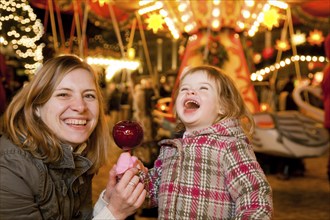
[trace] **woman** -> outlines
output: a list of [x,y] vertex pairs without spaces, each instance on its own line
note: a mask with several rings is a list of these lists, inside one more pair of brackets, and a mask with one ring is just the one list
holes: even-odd
[[[97,76],[90,66],[76,56],[67,55],[54,58],[46,62],[29,83],[13,98],[4,115],[4,125],[3,133],[0,139],[0,219],[89,219],[93,218],[92,195],[92,178],[101,166],[105,163],[107,154],[106,150],[110,143],[109,131],[106,124],[103,102]],[[116,184],[114,167],[110,172],[107,188],[102,194],[94,209],[94,218],[99,219],[124,218],[134,213],[142,203],[146,194],[142,184],[134,184],[139,181],[136,176],[137,169],[132,169]]]

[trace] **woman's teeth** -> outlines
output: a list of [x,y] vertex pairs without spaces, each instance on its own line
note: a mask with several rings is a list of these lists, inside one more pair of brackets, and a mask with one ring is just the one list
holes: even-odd
[[64,121],[66,122],[65,123],[72,125],[85,125],[87,122],[87,120],[83,120],[73,119],[68,119]]

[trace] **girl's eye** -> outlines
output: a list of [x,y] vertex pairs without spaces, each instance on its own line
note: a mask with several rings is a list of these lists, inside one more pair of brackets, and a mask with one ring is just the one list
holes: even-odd
[[200,87],[200,90],[208,90],[208,88],[206,87]]
[[184,87],[179,90],[181,91],[187,91],[188,89]]

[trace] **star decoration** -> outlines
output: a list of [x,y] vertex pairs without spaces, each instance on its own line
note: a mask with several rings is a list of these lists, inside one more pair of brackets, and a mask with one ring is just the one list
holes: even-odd
[[324,40],[323,33],[320,31],[315,29],[309,33],[309,38],[308,36],[307,40],[311,45],[316,45],[320,46]]
[[275,48],[278,50],[285,51],[291,48],[290,47],[290,46],[287,40],[281,41],[283,40],[276,40],[276,44]]
[[298,30],[298,32],[292,36],[292,44],[296,45],[300,45],[306,42],[306,34],[302,33],[301,34]]
[[264,19],[263,24],[269,29],[267,30],[271,30],[273,27],[273,26],[277,27],[279,26],[279,22],[278,21],[280,17],[279,13],[277,9],[271,8],[273,9],[267,10],[269,11],[264,12]]
[[165,22],[162,16],[162,15],[154,13],[153,12],[150,16],[149,14],[149,18],[146,19],[146,23],[148,24],[147,28],[148,30],[152,29],[154,33],[157,33],[158,30],[162,30],[163,29],[163,25]]

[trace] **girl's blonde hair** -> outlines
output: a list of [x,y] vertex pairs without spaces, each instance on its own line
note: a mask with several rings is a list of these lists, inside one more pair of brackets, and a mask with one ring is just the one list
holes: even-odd
[[[179,92],[179,88],[182,81],[187,75],[193,74],[197,72],[205,72],[210,80],[214,80],[217,87],[218,98],[219,106],[221,106],[221,113],[218,118],[214,123],[215,123],[221,120],[232,118],[236,118],[241,120],[242,127],[248,136],[251,137],[254,129],[254,121],[252,115],[245,104],[243,99],[239,91],[235,85],[234,81],[219,68],[213,66],[207,65],[201,65],[185,70],[180,79],[179,85],[176,89],[173,99],[175,102]],[[176,114],[178,120],[177,131],[181,133],[184,129],[184,126]]]
[[18,92],[9,105],[4,115],[4,127],[3,131],[13,143],[27,151],[37,158],[41,159],[46,163],[51,163],[60,160],[63,155],[63,151],[61,146],[61,142],[53,132],[40,119],[36,114],[36,109],[40,106],[44,105],[51,97],[54,91],[65,75],[74,70],[80,68],[87,70],[93,77],[96,89],[97,97],[99,104],[99,116],[97,125],[87,141],[87,152],[86,157],[94,163],[89,172],[94,173],[105,163],[107,154],[107,149],[110,144],[110,135],[107,123],[105,117],[103,100],[97,74],[93,70],[91,66],[84,62],[79,57],[72,55],[65,55],[56,57],[47,61],[37,72],[31,81]]

